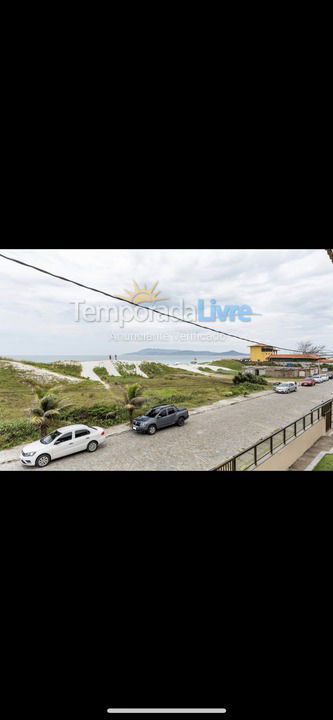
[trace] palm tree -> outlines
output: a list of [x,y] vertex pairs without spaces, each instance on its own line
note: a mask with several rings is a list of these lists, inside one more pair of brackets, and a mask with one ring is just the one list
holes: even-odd
[[128,409],[129,417],[129,423],[132,424],[134,410],[139,407],[145,402],[145,398],[140,397],[140,393],[143,387],[138,384],[131,385],[121,388],[124,397],[124,406],[127,411]]
[[51,394],[41,398],[39,406],[32,409],[32,414],[31,423],[40,428],[40,437],[43,438],[47,435],[48,427],[53,417],[60,415],[62,409],[70,406],[70,403],[64,404],[64,401],[59,401],[55,395]]

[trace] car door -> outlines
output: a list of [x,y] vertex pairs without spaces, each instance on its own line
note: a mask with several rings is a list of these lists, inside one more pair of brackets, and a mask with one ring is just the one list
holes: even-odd
[[168,425],[173,425],[176,423],[177,419],[177,413],[174,407],[170,407],[167,412],[168,412]]
[[161,410],[156,419],[158,429],[166,427],[169,423],[168,417],[168,413],[167,409],[162,409],[164,410]]
[[88,444],[90,439],[91,433],[88,429],[82,429],[75,431],[75,435],[74,442],[75,452],[79,452],[85,450],[86,450]]
[[61,435],[54,443],[52,450],[52,458],[56,458],[61,457],[72,454],[74,452],[75,452],[73,436],[73,432],[68,432]]

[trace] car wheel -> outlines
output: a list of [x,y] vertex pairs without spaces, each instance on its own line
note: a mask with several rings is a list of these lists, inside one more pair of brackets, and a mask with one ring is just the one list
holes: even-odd
[[181,416],[178,420],[177,425],[179,426],[183,426],[185,422],[185,419],[182,417]]
[[150,435],[154,435],[156,433],[157,429],[156,425],[150,425],[148,429],[148,434]]
[[36,461],[36,466],[41,467],[39,468],[45,467],[50,463],[51,459],[50,455],[44,454],[40,456],[39,456]]
[[97,441],[92,441],[88,444],[87,449],[87,451],[91,453],[95,452],[97,450],[98,446],[98,445]]

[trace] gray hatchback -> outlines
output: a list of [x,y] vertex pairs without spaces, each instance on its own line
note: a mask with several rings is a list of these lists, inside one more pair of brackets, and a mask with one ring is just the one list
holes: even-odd
[[135,419],[132,426],[133,430],[140,432],[147,433],[151,435],[155,434],[157,430],[174,425],[183,426],[185,421],[189,416],[188,409],[180,409],[173,405],[160,405],[154,407],[144,415],[141,416]]

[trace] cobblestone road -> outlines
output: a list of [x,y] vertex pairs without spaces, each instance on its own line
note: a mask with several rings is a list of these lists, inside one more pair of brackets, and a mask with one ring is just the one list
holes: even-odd
[[130,470],[208,470],[273,432],[294,421],[325,400],[333,398],[333,381],[313,387],[300,388],[298,392],[287,395],[269,394],[254,398],[250,398],[232,405],[207,410],[197,414],[193,414],[182,428],[174,427],[158,432],[155,436],[137,435],[132,431],[110,436],[105,445],[92,455],[81,453],[55,461],[43,469],[23,467],[17,460],[0,465],[0,470],[20,470],[25,473],[69,470],[95,470],[99,471]]

